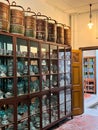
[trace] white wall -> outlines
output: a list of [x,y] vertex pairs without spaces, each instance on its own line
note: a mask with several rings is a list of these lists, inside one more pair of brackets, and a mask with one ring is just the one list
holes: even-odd
[[[46,4],[44,0],[15,0],[17,5],[19,5],[23,6],[26,11],[27,7],[30,7],[32,10],[33,11],[36,13],[41,12],[41,14],[47,15],[47,16],[52,18],[56,20],[58,22],[69,25],[70,21],[69,23],[69,15],[64,13],[57,9],[52,7],[53,6],[51,6],[47,4]],[[11,4],[13,0],[9,0],[10,4]]]
[[93,12],[92,15],[92,21],[94,24],[93,28],[91,29],[89,29],[87,23],[88,25],[89,19],[89,13],[76,14],[72,15],[71,19],[72,39],[72,45],[73,49],[78,49],[80,47],[96,46],[98,46],[98,38],[97,40],[98,36],[98,24],[97,26],[98,22],[98,12]]
[[95,56],[96,58],[96,50],[86,50],[88,51],[83,51],[83,58],[86,57],[91,57]]

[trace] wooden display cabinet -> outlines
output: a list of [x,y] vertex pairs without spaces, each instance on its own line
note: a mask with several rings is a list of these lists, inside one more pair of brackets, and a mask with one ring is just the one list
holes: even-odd
[[71,104],[72,98],[71,89],[72,85],[71,76],[71,46],[48,42],[43,41],[13,34],[0,32],[0,130],[10,130],[8,129],[16,130],[24,129],[25,130],[46,130],[62,120],[72,115],[72,102]]
[[96,93],[96,58],[94,57],[84,57],[84,62],[83,60],[84,64],[84,69],[83,67],[84,71],[84,92]]

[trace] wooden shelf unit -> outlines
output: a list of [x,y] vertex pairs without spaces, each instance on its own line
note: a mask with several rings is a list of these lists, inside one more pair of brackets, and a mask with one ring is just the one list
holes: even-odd
[[84,68],[83,68],[84,70],[83,74],[84,72],[84,92],[90,93],[88,92],[92,93],[96,93],[96,57],[84,57],[83,61],[84,59],[83,64]]

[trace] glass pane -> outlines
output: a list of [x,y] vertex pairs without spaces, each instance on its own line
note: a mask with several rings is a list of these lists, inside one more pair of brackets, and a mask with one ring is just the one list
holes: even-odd
[[38,58],[39,56],[39,44],[36,42],[30,41],[30,57],[33,58]]
[[64,60],[59,60],[59,73],[64,73],[65,71],[64,64]]
[[18,58],[17,61],[17,76],[19,77],[24,75],[28,75],[28,60],[23,58]]
[[69,61],[71,60],[71,51],[70,50],[66,50],[65,55],[66,60]]
[[66,59],[66,73],[70,73],[71,71],[71,63],[68,59],[68,62]]
[[65,47],[59,47],[59,59],[64,59],[64,50],[65,52],[64,48]]
[[7,128],[8,127],[9,129],[11,125],[12,128],[14,128],[14,124],[13,126],[14,120],[14,109],[13,105],[9,104],[10,105],[5,105],[4,103],[4,105],[0,107],[0,127],[2,124],[2,127]]
[[45,75],[43,75],[42,78],[42,90],[48,90],[50,85],[50,77]]
[[13,40],[11,36],[7,36],[3,35],[0,34],[0,99],[7,98],[14,96],[13,85],[14,81],[13,76],[14,72],[13,74],[14,69],[13,54]]
[[49,58],[49,45],[43,44],[41,44],[41,58]]
[[39,78],[40,77],[31,77],[30,80],[30,93],[38,92],[40,90],[40,86],[39,81],[40,83]]
[[31,99],[30,110],[30,130],[40,130],[40,107],[39,98],[35,97]]
[[49,74],[49,60],[42,60],[42,74]]
[[21,123],[18,123],[18,129],[16,130],[29,130],[28,127],[28,119],[24,119]]
[[60,87],[64,87],[65,85],[65,75],[64,74],[60,74],[59,76],[60,80],[59,78],[59,83]]
[[51,93],[51,122],[53,122],[57,120],[58,118],[58,96],[55,94]]
[[57,60],[58,54],[57,56],[58,52],[57,47],[58,46],[50,45],[50,57],[51,59],[55,59],[56,58]]
[[40,112],[40,108],[39,105],[40,107],[39,98],[37,97],[35,97],[31,99],[30,110],[30,115],[32,115],[36,114]]
[[53,88],[58,87],[58,75],[50,75],[50,87]]
[[28,93],[28,81],[29,81],[28,77],[21,77],[17,79],[17,95],[20,96]]
[[13,72],[14,68],[13,63],[14,65],[13,60],[14,59],[10,57],[4,58],[4,57],[0,57],[0,77],[4,77],[2,78],[9,76],[13,76]]
[[66,85],[70,85],[71,83],[71,73],[66,73]]
[[13,44],[12,37],[3,35],[0,34],[0,55],[10,55],[8,56],[13,55]]
[[60,109],[60,118],[64,116],[65,116],[65,95],[64,91],[60,91],[59,95],[59,99]]
[[31,117],[30,126],[30,130],[40,130],[40,114],[36,114],[32,116]]
[[71,101],[71,89],[66,89],[66,101]]
[[11,78],[6,79],[2,78],[4,79],[0,78],[0,99],[6,98],[10,98],[10,97],[14,96],[14,80]]
[[56,60],[51,60],[50,65],[50,72],[53,73],[57,73],[58,71],[58,61]]
[[19,38],[17,38],[17,43],[16,48],[17,56],[24,57],[28,56],[28,50],[27,45],[27,41]]
[[66,114],[72,113],[71,112],[71,101],[67,101],[69,102],[66,102]]
[[38,60],[32,60],[31,59],[29,68],[30,74],[31,75],[39,74],[39,67]]
[[66,62],[65,66],[66,70],[66,74],[65,78],[66,82],[66,85],[70,85],[71,83],[71,54],[70,50],[66,50],[65,54]]
[[49,119],[49,95],[44,95],[42,98],[42,126],[44,127],[50,124]]
[[23,124],[24,120],[28,117],[28,107],[26,103],[20,102],[19,101],[17,111],[17,116],[19,122],[20,120]]

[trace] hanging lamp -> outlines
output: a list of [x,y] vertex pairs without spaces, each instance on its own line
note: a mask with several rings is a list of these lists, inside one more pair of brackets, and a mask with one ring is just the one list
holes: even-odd
[[89,18],[90,20],[88,24],[89,29],[92,29],[93,25],[92,20],[91,22],[92,16],[91,8],[92,4],[90,4],[90,13]]

